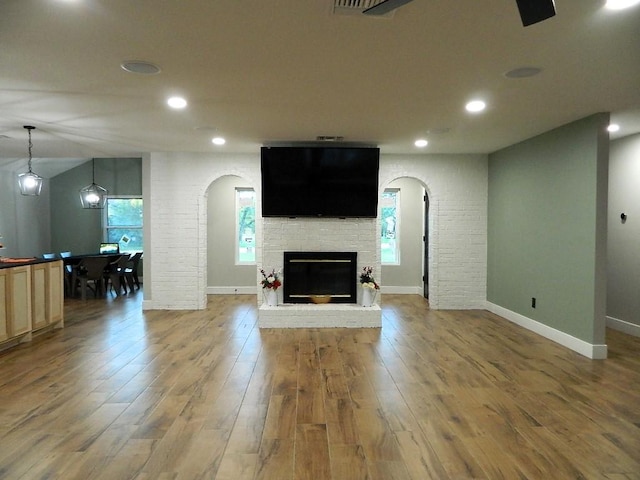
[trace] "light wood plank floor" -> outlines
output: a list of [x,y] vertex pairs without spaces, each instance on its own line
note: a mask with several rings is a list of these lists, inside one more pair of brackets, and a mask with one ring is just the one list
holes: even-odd
[[141,312],[141,292],[128,297],[66,302],[66,329],[43,334],[34,341],[0,353],[0,479],[154,479],[272,480],[449,479],[640,479],[640,339],[608,330],[609,360],[591,361],[484,311],[431,311],[420,296],[383,295],[383,329],[257,329],[255,296],[210,296],[207,311]]

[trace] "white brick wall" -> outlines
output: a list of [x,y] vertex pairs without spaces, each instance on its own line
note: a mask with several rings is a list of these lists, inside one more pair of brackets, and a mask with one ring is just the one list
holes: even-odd
[[330,328],[334,327],[359,328],[374,328],[382,326],[381,317],[381,309],[377,304],[370,307],[362,307],[357,305],[339,304],[327,304],[323,305],[303,304],[297,305],[293,304],[274,306],[267,306],[263,304],[259,311],[259,325],[263,328]]
[[[145,219],[145,260],[144,264],[145,286],[143,309],[203,309],[206,305],[206,272],[207,192],[210,185],[217,179],[226,175],[236,175],[244,178],[259,189],[260,181],[259,155],[242,155],[238,154],[208,155],[189,153],[152,153],[143,174],[147,173],[149,180],[143,179],[143,196],[145,203],[145,212],[149,212]],[[257,225],[258,234],[262,229]]]
[[[203,309],[206,304],[206,193],[212,182],[224,175],[237,175],[249,181],[260,192],[259,153],[249,154],[151,153],[149,159],[143,193],[147,211],[144,272],[145,284],[144,309]],[[382,189],[395,178],[414,177],[426,187],[430,199],[430,303],[433,309],[484,308],[486,296],[487,194],[487,159],[485,155],[382,155],[379,182]],[[358,269],[365,265],[374,265],[377,279],[385,286],[381,275],[377,219],[264,219],[264,227],[259,217],[256,223],[258,264],[267,268],[282,268],[282,251],[290,250],[358,251]]]
[[429,301],[432,309],[463,309],[484,308],[486,297],[488,172],[488,164],[486,155],[400,155],[396,156],[384,156],[381,164],[380,181],[382,188],[397,178],[406,177],[415,178],[425,186],[430,202]]
[[[374,266],[374,273],[380,274],[380,251],[377,219],[351,218],[344,219],[328,218],[317,219],[313,218],[263,218],[263,254],[261,266],[266,270],[273,268],[277,270],[283,269],[283,251],[330,251],[357,252],[357,269],[358,273],[365,266]],[[381,312],[379,308],[365,310],[354,307],[345,310],[344,305],[334,304],[321,305],[293,306],[270,308],[261,308],[259,312],[259,323],[261,327],[282,327],[381,326]],[[358,290],[358,302],[361,301],[362,292]],[[278,291],[279,301],[282,302],[282,292]],[[257,300],[262,301],[262,295]]]
[[380,272],[379,238],[376,234],[377,230],[377,219],[337,219],[329,218],[323,219],[301,218],[294,219],[282,218],[263,218],[263,225],[264,236],[262,265],[266,269],[283,269],[283,251],[336,251],[357,252],[358,272],[365,266],[373,266],[376,274]]

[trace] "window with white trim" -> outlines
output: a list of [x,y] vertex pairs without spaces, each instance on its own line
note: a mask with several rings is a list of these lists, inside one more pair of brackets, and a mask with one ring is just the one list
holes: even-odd
[[396,265],[400,263],[399,240],[400,197],[400,189],[385,189],[380,199],[381,215],[381,264]]
[[236,188],[236,239],[235,243],[236,261],[237,264],[256,264],[256,259],[255,246],[256,242],[255,221],[255,206],[256,202],[254,189],[246,188]]
[[143,201],[141,196],[108,196],[106,202],[104,210],[104,219],[103,223],[104,227],[103,237],[105,242],[114,243],[118,243],[120,248],[120,252],[132,254],[139,251],[143,252]]

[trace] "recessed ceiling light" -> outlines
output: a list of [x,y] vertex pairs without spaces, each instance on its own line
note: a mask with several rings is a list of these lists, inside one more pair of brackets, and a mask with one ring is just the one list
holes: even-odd
[[137,61],[126,61],[121,64],[121,68],[126,71],[130,73],[134,73],[146,75],[154,75],[160,73],[161,69],[156,65],[152,63],[144,61]]
[[414,142],[414,145],[419,148],[423,148],[427,146],[428,145],[428,141],[425,139],[419,139]]
[[216,145],[223,145],[227,142],[226,141],[223,137],[215,137],[212,139],[212,143]]
[[612,133],[616,132],[620,130],[620,126],[617,124],[610,124],[607,128],[608,132]]
[[506,78],[525,78],[537,75],[542,71],[539,67],[526,66],[524,67],[519,67],[509,71],[504,74]]
[[465,107],[468,112],[475,113],[481,112],[486,108],[486,104],[484,101],[478,100],[475,100],[468,102]]
[[177,97],[172,97],[167,100],[167,104],[172,108],[177,109],[182,109],[186,107],[187,106],[187,102],[184,98],[175,96]]
[[612,10],[620,10],[632,7],[640,3],[640,0],[607,0],[606,5],[605,3],[605,8]]

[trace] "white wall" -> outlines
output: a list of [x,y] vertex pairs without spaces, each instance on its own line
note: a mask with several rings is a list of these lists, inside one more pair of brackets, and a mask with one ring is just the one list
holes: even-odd
[[[221,154],[153,153],[143,163],[143,193],[145,210],[145,309],[185,309],[204,308],[206,304],[207,269],[207,192],[212,182],[225,175],[238,175],[257,190],[257,209],[261,212],[259,152],[255,154]],[[487,157],[483,155],[382,155],[380,170],[380,190],[398,177],[415,178],[427,188],[431,204],[430,229],[430,303],[433,308],[483,308],[486,296]],[[359,247],[359,265],[371,264],[379,267],[379,244],[377,220],[360,220],[352,235],[371,234],[377,247],[372,249]],[[263,222],[257,221],[257,264],[277,267],[280,261],[272,249],[263,256]],[[333,228],[335,219],[317,224]],[[294,220],[290,225],[293,235],[299,222]],[[268,245],[269,238],[265,235],[264,244]],[[379,274],[382,285],[385,280]]]

